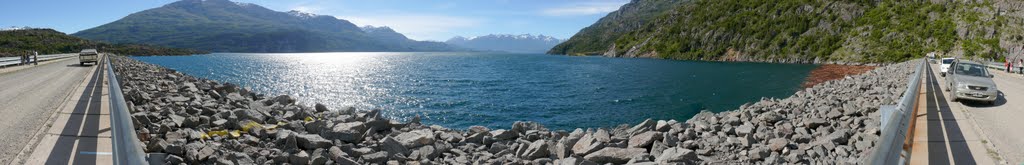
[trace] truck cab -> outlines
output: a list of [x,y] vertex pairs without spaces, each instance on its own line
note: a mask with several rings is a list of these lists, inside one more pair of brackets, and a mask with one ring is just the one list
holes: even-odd
[[96,49],[84,49],[79,53],[79,57],[80,65],[85,65],[85,63],[89,63],[98,64],[98,53]]

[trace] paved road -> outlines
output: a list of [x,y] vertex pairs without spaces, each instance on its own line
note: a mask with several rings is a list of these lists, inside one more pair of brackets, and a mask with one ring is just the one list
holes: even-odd
[[950,99],[944,91],[944,83],[937,72],[937,68],[928,67],[926,71],[923,87],[924,94],[919,102],[916,118],[914,141],[911,160],[911,164],[992,164],[996,162],[994,158],[988,156],[985,152],[988,148],[984,144],[979,132],[971,121],[957,107],[951,107]]
[[[59,111],[52,123],[52,125],[41,138],[40,142],[35,145],[33,151],[26,161],[15,163],[34,164],[112,164],[112,150],[109,106],[108,87],[106,81],[105,68],[99,68],[88,75],[88,81],[83,82],[75,88],[72,96],[60,106]],[[99,64],[102,67],[103,61]]]
[[980,128],[982,134],[994,148],[994,152],[997,153],[1010,164],[1024,164],[1024,76],[1017,74],[1010,74],[1000,70],[990,69],[989,71],[995,74],[993,79],[1002,95],[994,105],[985,105],[981,103],[971,102],[968,101],[951,103],[951,106],[957,108],[964,110],[965,114]]
[[56,110],[62,102],[72,94],[74,88],[84,81],[86,74],[95,67],[87,67],[79,66],[76,59],[67,59],[60,61],[40,65],[0,74],[0,164],[7,164],[32,141],[31,140]]
[[938,74],[939,66],[933,63],[928,69],[922,89],[922,98],[919,105],[914,132],[913,147],[910,164],[1024,164],[1024,113],[1024,77],[990,69],[995,75],[994,79],[1001,94],[993,106],[981,102],[969,101],[952,102],[949,92],[944,90],[949,88],[946,80]]

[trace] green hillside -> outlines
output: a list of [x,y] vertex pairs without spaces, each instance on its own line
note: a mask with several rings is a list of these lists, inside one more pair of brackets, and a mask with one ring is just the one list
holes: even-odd
[[[873,1],[858,0],[836,1],[806,0],[696,0],[678,3],[667,10],[650,10],[659,15],[648,20],[636,20],[632,22],[648,22],[641,27],[622,33],[595,34],[583,33],[608,22],[604,19],[571,38],[575,43],[566,42],[551,50],[551,54],[588,55],[602,55],[620,57],[643,57],[688,60],[792,62],[856,62],[879,63],[900,61],[922,56],[929,52],[938,52],[952,56],[993,59],[1007,53],[1008,48],[1020,44],[1020,23],[1009,23],[1006,15],[999,15],[998,9],[1005,8],[1002,2],[950,2],[934,3],[926,1],[897,1],[893,0]],[[594,38],[599,36],[614,37],[614,42],[610,43]],[[630,4],[647,2],[635,1]]]
[[592,25],[581,30],[572,37],[564,42],[553,47],[548,53],[551,54],[568,54],[573,55],[600,54],[605,52],[616,39],[625,34],[640,28],[652,21],[658,16],[678,5],[683,0],[635,0],[624,5],[618,10],[613,12],[602,18]]
[[10,30],[0,31],[0,56],[13,56],[29,54],[35,51],[41,54],[46,54],[69,53],[78,52],[83,49],[96,48],[103,52],[108,52],[127,55],[177,55],[206,54],[207,52],[185,49],[168,48],[164,47],[146,45],[128,44],[114,44],[92,41],[72,36],[50,29],[27,29],[23,30]]

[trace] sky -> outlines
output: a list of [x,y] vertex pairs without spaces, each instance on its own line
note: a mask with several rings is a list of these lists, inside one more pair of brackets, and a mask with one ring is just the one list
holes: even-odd
[[[252,3],[278,11],[296,10],[314,14],[334,16],[340,19],[348,20],[359,26],[388,26],[412,39],[421,40],[443,41],[455,36],[471,37],[492,34],[540,34],[566,39],[629,1],[630,0],[233,0],[237,2]],[[3,2],[0,6],[0,28],[19,27],[25,26],[43,28],[52,28],[65,33],[73,33],[112,22],[130,14],[174,2],[173,0],[19,0]]]

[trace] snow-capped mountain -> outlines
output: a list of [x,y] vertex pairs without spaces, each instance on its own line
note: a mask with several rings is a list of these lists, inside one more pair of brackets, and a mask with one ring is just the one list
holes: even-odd
[[517,35],[509,34],[489,34],[491,35],[468,37],[456,36],[445,42],[448,44],[474,50],[483,51],[497,51],[519,53],[541,53],[545,52],[552,47],[564,41],[550,36],[541,35],[521,34]]

